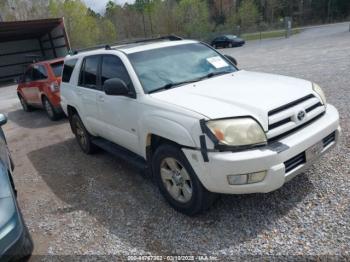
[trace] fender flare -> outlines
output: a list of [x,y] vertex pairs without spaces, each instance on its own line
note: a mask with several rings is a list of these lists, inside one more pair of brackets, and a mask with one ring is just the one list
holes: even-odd
[[143,125],[140,126],[144,126],[144,134],[141,138],[140,142],[140,146],[144,149],[142,153],[146,159],[147,152],[147,147],[150,143],[149,138],[150,135],[156,135],[163,138],[174,142],[182,146],[194,148],[197,146],[189,131],[182,125],[175,121],[164,118],[160,116],[153,116],[144,120],[143,121]]

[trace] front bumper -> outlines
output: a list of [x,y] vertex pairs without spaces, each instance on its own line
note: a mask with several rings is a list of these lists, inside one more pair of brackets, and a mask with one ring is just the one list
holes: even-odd
[[[324,147],[318,156],[320,156],[336,145],[340,133],[339,120],[339,116],[336,108],[331,105],[327,105],[327,111],[320,119],[306,126],[302,129],[278,141],[278,147],[271,145],[261,148],[237,152],[208,152],[209,162],[204,162],[200,151],[192,149],[183,148],[183,151],[203,185],[209,191],[218,193],[235,194],[258,193],[266,193],[280,188],[283,184],[302,172],[313,163],[315,159],[309,159],[305,157],[306,161],[297,166],[286,173],[286,165],[284,163],[305,152],[310,148],[318,143],[322,143],[322,140],[334,132],[334,140]],[[229,185],[227,175],[235,175],[252,173],[261,171],[267,171],[265,179],[261,182],[251,184],[237,185]]]

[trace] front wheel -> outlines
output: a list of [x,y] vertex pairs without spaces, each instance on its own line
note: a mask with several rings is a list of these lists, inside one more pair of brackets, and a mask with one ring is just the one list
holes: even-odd
[[74,114],[70,119],[72,129],[76,137],[76,139],[79,145],[83,152],[87,154],[91,154],[95,152],[96,151],[96,147],[92,142],[92,137],[86,129],[82,122],[80,118],[77,114]]
[[232,48],[233,46],[232,42],[231,44],[230,42],[228,45],[229,48]]
[[209,208],[215,198],[215,195],[204,188],[191,166],[182,152],[181,149],[176,146],[168,144],[163,144],[156,151],[153,158],[153,170],[156,181],[161,193],[173,208],[180,212],[191,216],[199,213]]

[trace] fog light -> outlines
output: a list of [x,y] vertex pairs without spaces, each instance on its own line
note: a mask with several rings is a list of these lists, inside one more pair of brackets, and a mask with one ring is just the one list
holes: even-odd
[[228,180],[228,183],[231,185],[241,185],[255,183],[263,181],[265,178],[267,173],[266,171],[263,171],[259,172],[253,173],[238,175],[231,175],[227,176]]
[[228,183],[231,185],[240,185],[247,184],[248,176],[249,175],[229,175],[228,178]]
[[253,183],[255,183],[260,182],[264,180],[266,176],[266,171],[262,171],[260,172],[252,173],[248,174],[248,184]]

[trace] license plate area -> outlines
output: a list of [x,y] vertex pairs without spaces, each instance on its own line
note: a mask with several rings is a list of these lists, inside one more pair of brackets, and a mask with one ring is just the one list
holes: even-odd
[[311,162],[318,158],[321,154],[323,149],[323,141],[321,141],[317,143],[309,148],[305,151],[306,160],[307,162]]

